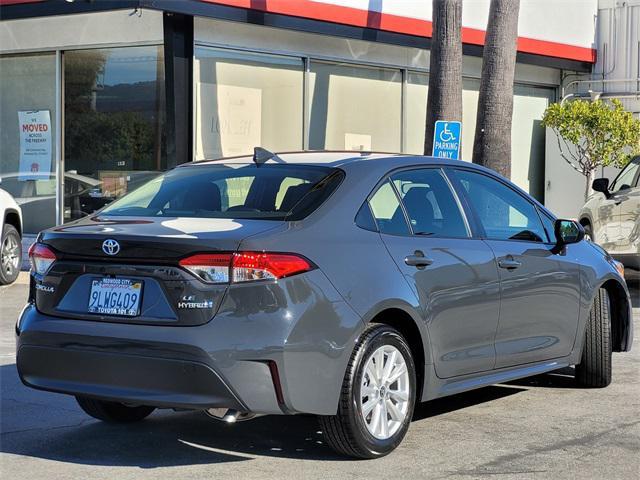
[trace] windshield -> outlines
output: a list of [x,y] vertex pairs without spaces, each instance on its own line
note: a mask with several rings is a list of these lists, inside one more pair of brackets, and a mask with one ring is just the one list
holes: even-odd
[[339,169],[317,166],[284,164],[268,165],[208,164],[176,168],[156,178],[106,207],[100,214],[114,216],[139,216],[249,219],[296,220],[303,218],[316,209],[338,185],[345,174]]

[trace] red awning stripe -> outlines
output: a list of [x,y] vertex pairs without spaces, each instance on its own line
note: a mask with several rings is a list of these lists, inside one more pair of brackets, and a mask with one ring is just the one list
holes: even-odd
[[[428,38],[432,37],[432,22],[425,20],[377,12],[370,12],[359,9],[308,0],[199,0],[205,2],[256,10],[270,13],[288,15],[366,28],[370,28]],[[523,37],[518,37],[518,51],[520,52],[580,61],[592,63],[596,63],[596,50],[591,48],[572,45],[562,43]],[[462,27],[462,39],[465,44],[484,45],[485,31],[472,28]]]

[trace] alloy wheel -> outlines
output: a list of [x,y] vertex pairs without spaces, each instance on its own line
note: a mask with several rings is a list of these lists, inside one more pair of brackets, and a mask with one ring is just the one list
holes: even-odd
[[383,345],[373,352],[366,362],[360,392],[360,411],[367,429],[371,435],[380,440],[384,440],[393,436],[402,426],[409,410],[410,388],[409,374],[404,357],[398,349],[391,345]]
[[19,267],[20,260],[20,247],[15,238],[11,235],[7,235],[2,244],[2,248],[0,254],[0,264],[3,271],[7,277],[12,277]]

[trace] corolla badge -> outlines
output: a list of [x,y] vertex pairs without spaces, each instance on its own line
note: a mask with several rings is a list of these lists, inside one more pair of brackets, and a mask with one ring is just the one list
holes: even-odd
[[114,255],[118,254],[120,250],[120,246],[118,242],[116,240],[112,239],[106,239],[102,244],[102,249],[105,254],[110,255]]

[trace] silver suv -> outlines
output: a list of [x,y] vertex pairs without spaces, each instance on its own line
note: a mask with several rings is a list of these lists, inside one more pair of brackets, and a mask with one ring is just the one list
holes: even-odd
[[579,214],[579,220],[585,230],[586,235],[604,248],[615,258],[623,263],[626,267],[640,270],[640,156],[636,156],[631,161],[620,173],[610,185],[608,178],[601,178],[594,180],[592,187],[595,192],[589,198]]

